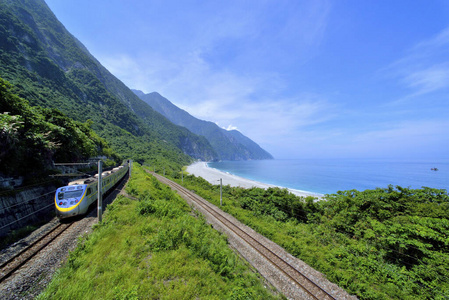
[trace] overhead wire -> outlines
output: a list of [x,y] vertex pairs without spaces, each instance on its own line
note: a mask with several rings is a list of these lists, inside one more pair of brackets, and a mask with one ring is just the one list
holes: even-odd
[[45,209],[49,207],[55,205],[52,203],[48,205],[27,215],[20,218],[12,222],[1,227],[0,226],[0,230],[7,227],[24,219],[32,215],[36,214],[36,213]]
[[55,189],[54,191],[40,195],[40,196],[35,198],[26,200],[12,205],[7,207],[0,208],[0,211],[5,210],[7,210],[13,207],[26,203],[36,200],[50,194],[54,194],[56,191]]
[[0,196],[7,195],[7,194],[16,193],[22,190],[32,187],[37,186],[41,186],[44,184],[52,182],[56,182],[58,180],[56,179],[50,179],[52,180],[48,180],[37,183],[31,184],[26,186],[22,186],[16,189],[11,190],[7,190],[0,192]]

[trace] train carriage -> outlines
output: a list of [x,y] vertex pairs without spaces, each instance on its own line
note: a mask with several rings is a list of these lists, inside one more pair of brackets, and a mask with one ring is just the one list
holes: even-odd
[[[55,208],[57,217],[61,219],[85,214],[91,204],[97,200],[98,174],[94,175],[96,176],[85,179],[80,179],[70,182],[68,186],[64,186],[57,189],[55,195]],[[129,168],[128,163],[108,171],[102,172],[102,196],[106,193],[122,179],[128,171]]]

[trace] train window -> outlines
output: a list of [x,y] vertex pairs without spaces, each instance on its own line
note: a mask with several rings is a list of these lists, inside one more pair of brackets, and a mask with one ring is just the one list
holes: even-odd
[[61,193],[61,191],[58,195],[58,199],[60,200],[62,199],[77,198],[81,196],[82,196],[83,190],[76,190],[74,191],[68,191],[64,193]]
[[90,195],[92,191],[92,189],[90,188],[88,188],[86,194],[86,196]]

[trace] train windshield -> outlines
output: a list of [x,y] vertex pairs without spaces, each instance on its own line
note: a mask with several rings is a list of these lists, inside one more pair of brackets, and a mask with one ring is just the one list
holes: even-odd
[[67,191],[61,192],[58,193],[58,198],[59,200],[72,198],[76,198],[81,197],[84,191],[84,190],[80,189],[82,190]]

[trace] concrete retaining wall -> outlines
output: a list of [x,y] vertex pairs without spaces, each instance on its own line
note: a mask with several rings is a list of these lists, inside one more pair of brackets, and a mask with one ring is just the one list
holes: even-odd
[[0,194],[0,237],[8,234],[13,230],[21,228],[30,224],[37,223],[42,220],[51,216],[54,212],[54,193],[57,187],[53,184],[48,186],[38,186],[15,192],[4,192]]

